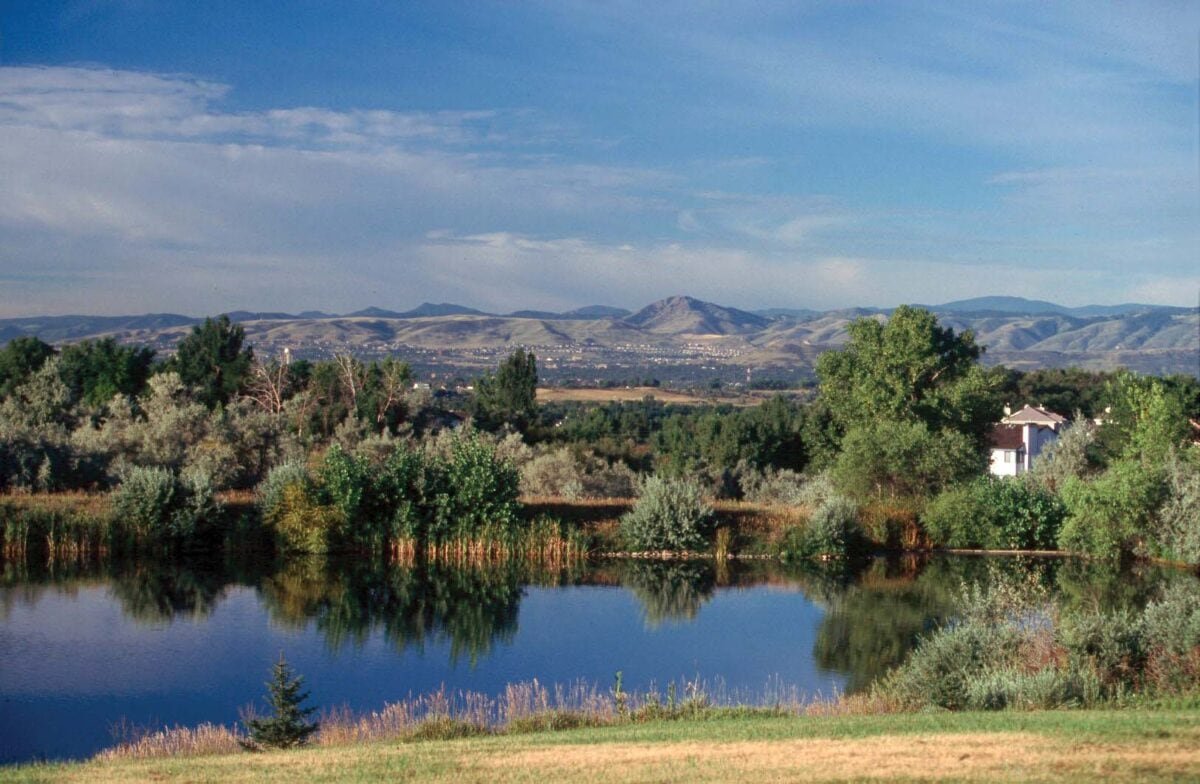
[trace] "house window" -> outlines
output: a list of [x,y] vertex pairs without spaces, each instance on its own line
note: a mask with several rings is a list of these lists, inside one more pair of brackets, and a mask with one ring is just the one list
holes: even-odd
[[1013,458],[1013,452],[1005,450],[1003,454],[1004,454],[1004,463],[1011,463]]

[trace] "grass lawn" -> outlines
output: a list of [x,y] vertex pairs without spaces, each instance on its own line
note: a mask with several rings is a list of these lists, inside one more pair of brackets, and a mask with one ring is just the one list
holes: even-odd
[[965,714],[913,714],[857,717],[749,718],[663,722],[555,732],[416,742],[392,741],[257,754],[99,762],[0,769],[0,782],[33,781],[401,781],[491,782],[776,781],[1099,781],[1200,781],[1200,710],[1132,710]]

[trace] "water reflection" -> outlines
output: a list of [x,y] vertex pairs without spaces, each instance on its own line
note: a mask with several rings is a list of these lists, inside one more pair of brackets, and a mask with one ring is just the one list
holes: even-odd
[[452,662],[465,655],[473,664],[497,642],[509,641],[516,629],[519,604],[523,590],[522,569],[514,564],[483,569],[426,563],[402,569],[371,561],[343,562],[312,558],[291,561],[261,580],[258,588],[273,621],[302,629],[313,623],[331,648],[339,648],[347,644],[362,645],[376,629],[397,649],[421,648],[429,637],[449,640]]
[[645,561],[637,560],[623,563],[619,572],[621,584],[632,592],[642,606],[646,624],[652,629],[669,621],[686,621],[694,618],[702,607],[712,596],[717,584],[715,567],[711,561]]
[[127,618],[140,625],[162,625],[178,618],[207,620],[236,586],[252,587],[272,624],[294,630],[315,629],[329,650],[361,647],[377,635],[396,651],[423,651],[430,642],[447,647],[451,666],[461,659],[474,665],[514,639],[518,629],[519,611],[527,586],[618,585],[628,591],[640,605],[644,626],[652,632],[665,624],[690,625],[724,589],[764,586],[796,592],[822,611],[810,655],[819,668],[844,675],[847,691],[859,691],[904,659],[919,639],[952,617],[964,586],[1005,575],[1040,584],[1067,609],[1141,608],[1167,579],[1195,579],[1187,574],[1147,565],[1122,571],[1108,565],[1076,560],[948,557],[925,559],[908,556],[851,564],[783,566],[768,562],[739,563],[630,561],[606,563],[568,571],[546,571],[519,564],[476,567],[433,564],[398,565],[369,560],[337,560],[315,557],[286,560],[148,561],[89,563],[4,562],[0,574],[0,624],[18,605],[35,605],[46,590],[68,596],[84,587],[103,586]]

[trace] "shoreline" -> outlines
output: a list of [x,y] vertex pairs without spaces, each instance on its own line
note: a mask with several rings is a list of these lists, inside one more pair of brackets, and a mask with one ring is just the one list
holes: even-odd
[[[782,529],[806,523],[811,511],[803,507],[732,501],[713,501],[719,527],[730,531],[736,546],[718,556],[715,551],[630,551],[621,549],[615,535],[620,516],[632,508],[636,499],[578,499],[538,496],[520,498],[525,518],[532,521],[545,517],[575,528],[593,542],[593,548],[582,557],[602,560],[627,559],[675,561],[704,559],[753,561],[786,560],[773,550]],[[58,493],[0,493],[0,556],[20,557],[22,552],[3,540],[5,515],[45,515],[61,519],[106,519],[109,493],[71,491]],[[1010,556],[1043,558],[1096,560],[1096,556],[1081,552],[1058,550],[987,549],[892,545],[878,537],[867,537],[868,549],[856,556],[919,556],[939,554],[977,556]],[[223,517],[232,522],[259,515],[252,491],[227,491],[219,494]],[[867,507],[863,518],[876,517],[919,528],[908,514],[898,515],[888,507]],[[1149,556],[1131,556],[1132,561],[1200,572],[1200,565]],[[220,553],[222,546],[185,551],[208,556]],[[93,542],[94,555],[107,558],[110,553],[105,545]],[[824,557],[813,559],[819,562],[836,562],[846,557]],[[353,555],[339,552],[328,555]]]

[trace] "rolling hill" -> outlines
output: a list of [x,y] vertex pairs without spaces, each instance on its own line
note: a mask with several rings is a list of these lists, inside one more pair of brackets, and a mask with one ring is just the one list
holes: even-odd
[[[426,304],[405,313],[371,307],[345,316],[240,311],[229,314],[244,325],[249,341],[268,354],[288,348],[296,355],[326,356],[340,352],[371,354],[418,352],[452,355],[445,362],[488,362],[494,352],[525,346],[577,366],[652,367],[672,363],[759,367],[810,368],[820,352],[843,345],[851,320],[864,317],[887,319],[887,310],[858,308],[816,313],[793,308],[754,313],[678,295],[652,303],[636,313],[606,306],[591,306],[562,314],[543,311],[520,311],[503,317],[448,303]],[[1102,315],[1079,315],[1071,308],[1012,298],[981,298],[934,307],[942,323],[959,331],[971,329],[987,350],[983,360],[1023,368],[1072,365],[1096,369],[1126,366],[1143,372],[1200,374],[1200,309],[1130,306],[1132,312]],[[175,314],[148,314],[132,316],[55,316],[0,320],[0,343],[22,335],[35,335],[53,344],[106,336],[167,351],[201,319]],[[1001,312],[1002,305],[1017,309],[1037,309],[1040,313]]]

